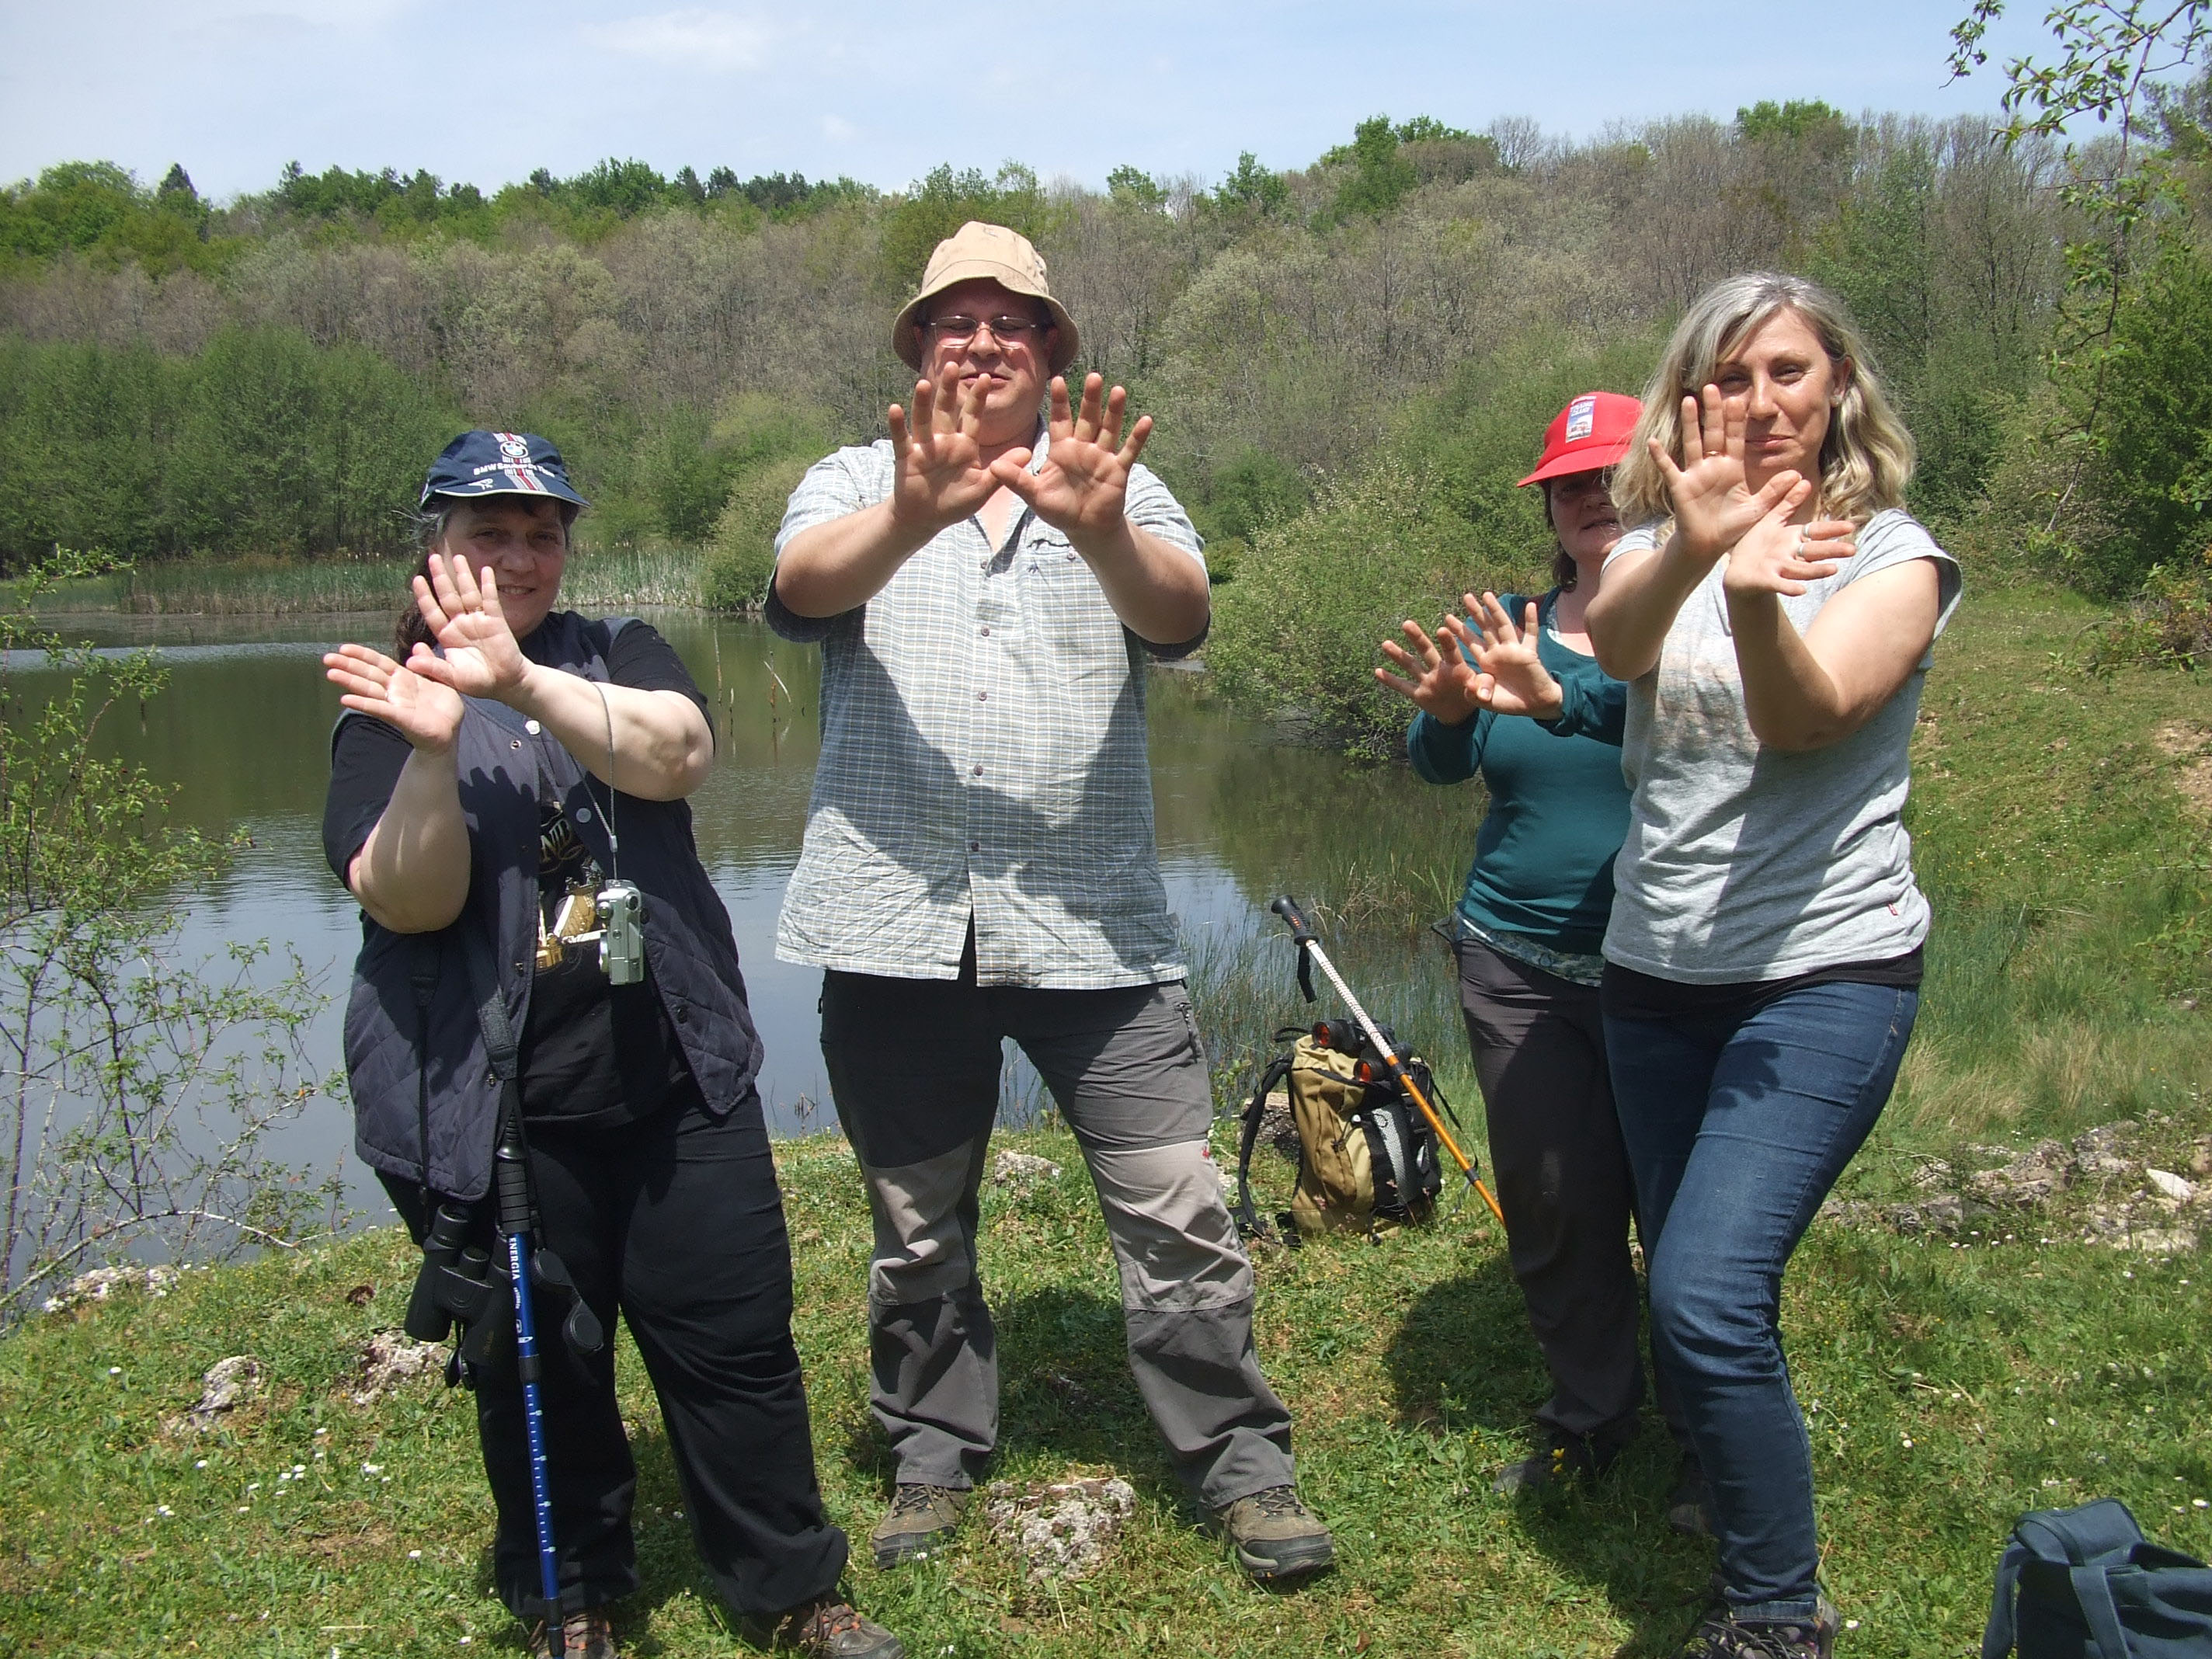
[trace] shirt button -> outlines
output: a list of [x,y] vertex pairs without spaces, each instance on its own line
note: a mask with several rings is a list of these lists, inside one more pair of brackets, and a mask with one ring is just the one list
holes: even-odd
[[521,739],[513,739],[511,743],[511,749],[514,750],[520,750],[523,746]]
[[988,574],[991,567],[992,559],[987,558],[981,562],[980,568],[982,571]]
[[969,844],[969,849],[970,853],[980,853],[980,842],[971,841]]
[[526,732],[533,736],[539,734],[543,729],[541,724],[534,719],[526,720],[525,726]]
[[582,807],[576,810],[574,816],[575,821],[580,823],[586,823],[590,822],[592,817],[592,811],[587,807]]
[[980,763],[972,767],[971,775],[976,776],[981,776],[984,769]]
[[989,636],[992,629],[987,625],[981,627],[980,630],[981,635],[986,637]]
[[979,691],[977,695],[977,700],[980,702],[984,702],[988,700],[988,693]]

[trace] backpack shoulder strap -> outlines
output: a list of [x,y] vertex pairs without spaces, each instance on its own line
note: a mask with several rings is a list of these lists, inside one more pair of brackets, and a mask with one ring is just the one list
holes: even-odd
[[1257,1138],[1265,1117],[1267,1097],[1291,1070],[1291,1056],[1278,1055],[1263,1073],[1251,1101],[1244,1111],[1237,1166],[1238,1200],[1236,1212],[1240,1236],[1246,1237],[1266,1237],[1266,1230],[1253,1205],[1249,1188],[1249,1168]]
[[2008,1659],[2014,1650],[2016,1639],[2016,1599],[2020,1571],[2032,1552],[2016,1539],[2008,1543],[1996,1577],[1990,1611],[1981,1645],[1981,1659]]

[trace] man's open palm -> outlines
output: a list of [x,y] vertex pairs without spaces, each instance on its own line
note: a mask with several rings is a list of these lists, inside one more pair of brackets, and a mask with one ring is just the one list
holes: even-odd
[[1152,428],[1150,416],[1138,418],[1124,442],[1121,434],[1126,412],[1127,392],[1117,385],[1102,397],[1103,377],[1092,373],[1085,381],[1079,405],[1072,410],[1066,381],[1055,376],[1050,385],[1049,441],[1042,464],[1034,474],[1027,471],[1032,453],[1025,449],[1011,450],[993,464],[994,479],[1018,494],[1046,523],[1077,539],[1112,533],[1122,522],[1129,476]]
[[894,454],[894,473],[890,507],[895,520],[927,529],[932,535],[975,514],[997,490],[1000,481],[981,461],[979,437],[981,393],[973,386],[963,389],[956,367],[948,366],[935,382],[923,379],[915,386],[911,422],[896,404],[889,409],[889,421]]

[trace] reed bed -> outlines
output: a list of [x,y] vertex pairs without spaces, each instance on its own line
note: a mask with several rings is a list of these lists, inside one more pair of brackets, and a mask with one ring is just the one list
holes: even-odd
[[[373,611],[397,608],[416,567],[410,559],[301,559],[250,558],[143,563],[106,578],[68,583],[41,599],[41,611],[51,614],[114,611],[130,615],[287,616]],[[696,607],[703,604],[703,562],[696,551],[671,545],[634,549],[578,550],[564,576],[562,601],[571,608],[594,613],[665,607]]]

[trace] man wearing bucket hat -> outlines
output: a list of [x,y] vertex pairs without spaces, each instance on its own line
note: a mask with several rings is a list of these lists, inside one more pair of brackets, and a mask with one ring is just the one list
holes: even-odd
[[1077,355],[1078,325],[1050,293],[1043,260],[1011,229],[971,222],[936,248],[918,292],[893,320],[891,347],[920,375],[909,408],[889,410],[890,437],[817,463],[793,495],[779,537],[768,619],[784,637],[823,643],[822,747],[803,850],[781,915],[778,955],[825,969],[822,1042],[836,1105],[863,1168],[876,1226],[869,1297],[874,1411],[893,1445],[896,1496],[871,1542],[884,1566],[934,1549],[952,1530],[997,1441],[999,1389],[994,1328],[976,1272],[979,1198],[1007,1036],[1034,1062],[1083,1148],[1120,1268],[1129,1364],[1181,1478],[1258,1578],[1287,1579],[1330,1565],[1330,1534],[1297,1497],[1288,1414],[1258,1370],[1252,1338],[1253,1279],[1210,1158],[1210,1082],[1156,854],[1143,715],[1146,658],[1183,656],[1202,641],[1210,613],[1200,539],[1170,492],[1138,459],[1151,427],[1091,374],[1073,406],[1060,374]]
[[[533,434],[474,430],[456,439],[432,465],[419,505],[423,558],[393,654],[349,644],[324,659],[347,711],[334,734],[324,839],[332,870],[362,906],[364,930],[344,1032],[359,1148],[419,1243],[434,1231],[445,1257],[476,1247],[496,1257],[494,1149],[525,1141],[537,1244],[567,1267],[545,1277],[541,1411],[510,1348],[470,1365],[486,1470],[498,1510],[492,1574],[501,1598],[536,1626],[530,1650],[541,1659],[615,1659],[610,1605],[639,1586],[632,1519],[638,1474],[617,1399],[612,1347],[554,1334],[573,1294],[610,1330],[618,1311],[630,1329],[658,1398],[690,1533],[714,1587],[762,1639],[827,1659],[898,1659],[897,1639],[859,1616],[837,1591],[848,1540],[823,1513],[803,1380],[791,1333],[792,1277],[783,1214],[757,1087],[760,1052],[726,913],[697,857],[686,797],[706,778],[714,748],[704,700],[668,642],[642,621],[592,621],[557,606],[571,522],[584,504],[555,447]],[[597,947],[614,884],[627,883],[641,938],[617,972]],[[548,1602],[532,1472],[541,1445],[556,1595]],[[472,1339],[508,1316],[507,1297],[468,1315]]]
[[[1495,1488],[1505,1493],[1601,1473],[1635,1431],[1645,1385],[1638,1347],[1641,1304],[1628,1243],[1635,1194],[1613,1103],[1599,1005],[1600,950],[1612,903],[1611,869],[1630,822],[1620,747],[1627,689],[1597,667],[1583,621],[1607,555],[1625,533],[1607,488],[1608,472],[1626,454],[1642,407],[1634,397],[1596,391],[1573,398],[1547,427],[1542,456],[1520,485],[1541,484],[1555,544],[1553,589],[1538,598],[1464,595],[1473,625],[1450,618],[1434,641],[1411,620],[1382,650],[1401,672],[1376,676],[1418,705],[1407,739],[1413,769],[1431,784],[1484,779],[1487,802],[1462,896],[1452,915],[1462,1011],[1486,1110],[1489,1144],[1508,1231],[1510,1260],[1552,1381],[1530,1453],[1498,1471]],[[1669,1500],[1671,1522],[1695,1528],[1701,1483],[1691,1462]],[[1571,699],[1578,736],[1550,736],[1536,724],[1563,714]]]

